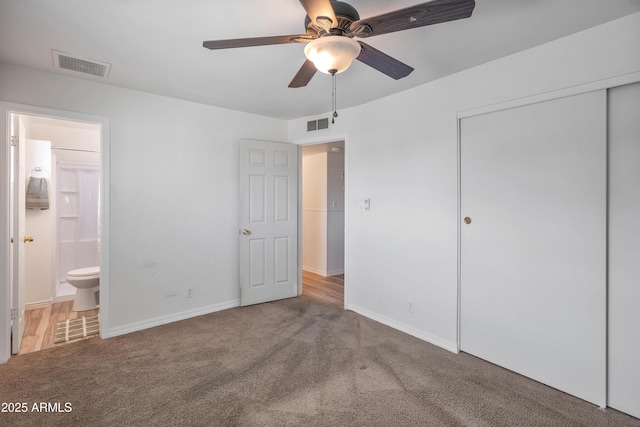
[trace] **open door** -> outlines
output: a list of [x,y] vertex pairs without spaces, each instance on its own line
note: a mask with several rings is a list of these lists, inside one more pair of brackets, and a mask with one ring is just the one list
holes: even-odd
[[12,354],[18,354],[20,347],[25,325],[24,319],[25,309],[25,244],[28,239],[25,233],[25,194],[26,190],[25,157],[25,142],[24,127],[18,115],[11,113],[11,152],[13,157],[11,178],[12,182],[11,187],[12,191],[10,213],[12,220],[11,228],[12,236],[11,262],[12,300],[11,310],[12,330]]
[[243,306],[298,296],[298,145],[251,140],[243,140],[240,144],[240,232],[240,304]]

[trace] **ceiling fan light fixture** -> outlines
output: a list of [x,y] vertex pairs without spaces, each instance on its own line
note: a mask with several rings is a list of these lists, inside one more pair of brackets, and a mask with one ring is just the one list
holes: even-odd
[[339,73],[343,72],[350,66],[352,62],[361,53],[361,47],[358,42],[348,37],[342,36],[324,36],[311,41],[305,47],[304,51],[305,55],[315,66],[318,71],[328,74]]

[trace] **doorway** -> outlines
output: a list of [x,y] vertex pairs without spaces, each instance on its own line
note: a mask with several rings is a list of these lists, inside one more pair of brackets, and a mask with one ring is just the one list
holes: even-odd
[[48,182],[48,199],[49,205],[47,209],[34,209],[27,206],[25,213],[25,231],[30,239],[25,246],[24,272],[25,330],[18,355],[53,347],[56,343],[56,327],[60,322],[96,316],[98,309],[77,311],[72,307],[76,289],[66,281],[67,271],[99,265],[98,246],[98,207],[100,164],[100,125],[96,124],[23,114],[18,116],[18,121],[23,124],[25,147],[25,169],[29,182],[32,178]]
[[[71,319],[88,313],[71,311],[75,289],[57,278],[65,276],[69,258],[88,258],[94,252],[95,264],[102,264],[102,270],[107,272],[108,258],[107,244],[108,234],[108,179],[108,118],[23,105],[2,103],[4,119],[2,125],[6,132],[7,155],[0,158],[7,171],[17,170],[24,178],[16,180],[13,175],[0,196],[5,200],[7,208],[1,215],[8,226],[12,244],[7,244],[0,253],[3,260],[9,267],[1,292],[9,297],[0,311],[8,310],[11,314],[0,322],[11,334],[0,336],[0,364],[9,359],[10,354],[19,354],[22,344],[38,349],[44,349],[43,341],[53,342],[53,337],[41,336],[47,333],[52,334],[56,330],[42,321],[47,309],[52,321],[61,316]],[[81,245],[94,247],[93,252],[84,247],[71,250],[68,243],[62,249],[58,237],[63,233],[56,203],[60,197],[56,187],[56,176],[69,173],[70,169],[80,169],[81,186],[96,184],[90,198],[97,211],[83,224],[74,224],[73,228],[84,232],[79,240]],[[25,204],[14,201],[18,183],[22,183],[22,191],[31,177],[47,182],[46,206],[27,210]],[[87,237],[86,224],[96,223],[93,234],[104,236],[100,245],[96,236]],[[107,316],[101,315],[100,332],[106,337]],[[100,280],[100,289],[108,287],[108,273]],[[108,298],[100,298],[103,314],[107,307]],[[29,317],[40,325],[28,325]],[[86,204],[87,200],[76,200],[76,204]],[[69,206],[73,205],[73,196],[69,198]],[[102,251],[101,262],[96,256]],[[96,225],[100,214],[101,225]]]
[[345,144],[344,140],[302,146],[301,151],[301,220],[302,224],[301,235],[302,294],[319,301],[344,307],[345,237]]

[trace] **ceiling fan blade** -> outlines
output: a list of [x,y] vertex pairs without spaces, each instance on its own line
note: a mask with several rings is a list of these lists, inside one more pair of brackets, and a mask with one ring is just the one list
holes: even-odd
[[361,52],[356,59],[389,76],[397,80],[407,76],[415,69],[393,58],[363,42],[359,42],[362,48]]
[[321,26],[322,26],[317,20],[318,17],[325,17],[329,18],[332,22],[332,26],[337,24],[337,20],[332,6],[330,0],[300,0],[300,2],[304,8],[312,22],[316,23]]
[[258,46],[282,44],[301,42],[310,40],[308,36],[305,34],[303,35],[291,35],[262,37],[248,38],[204,41],[202,46],[209,49],[221,49],[234,48]]
[[[475,0],[436,0],[429,2],[417,5],[369,18],[359,20],[351,24],[350,30],[360,37],[379,35],[399,31],[445,22],[466,18],[470,17],[475,6]],[[361,30],[366,27],[365,31]]]
[[291,88],[297,88],[306,86],[315,74],[317,70],[315,66],[311,61],[307,59],[291,82],[288,87]]

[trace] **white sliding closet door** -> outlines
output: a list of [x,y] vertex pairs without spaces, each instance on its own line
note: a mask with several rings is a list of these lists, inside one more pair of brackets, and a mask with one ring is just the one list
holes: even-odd
[[606,404],[606,91],[598,91],[465,118],[461,122],[461,217],[471,219],[461,223],[461,330],[460,341],[462,350],[601,406]]
[[609,93],[609,248],[609,349],[608,357],[609,371],[609,406],[626,412],[640,418],[640,278],[640,103],[640,83],[611,89]]

